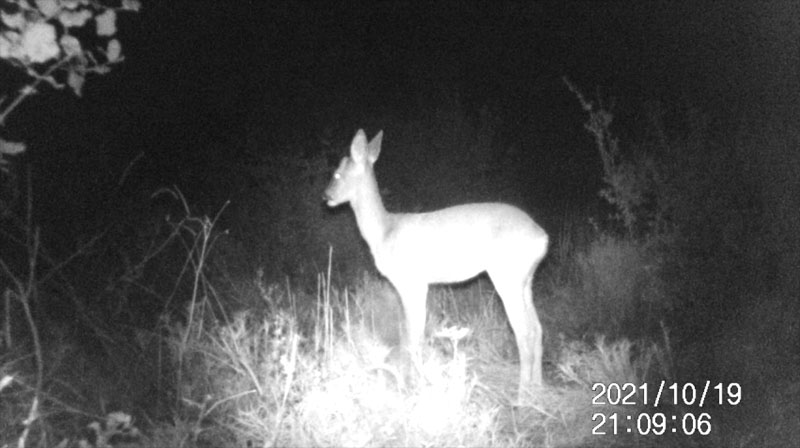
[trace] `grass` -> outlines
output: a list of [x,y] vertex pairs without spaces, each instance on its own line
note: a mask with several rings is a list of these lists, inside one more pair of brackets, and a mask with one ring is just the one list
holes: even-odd
[[[67,328],[48,327],[37,345],[7,341],[0,362],[0,446],[130,446],[153,447],[258,446],[566,446],[778,446],[797,437],[797,357],[779,350],[791,343],[773,328],[797,325],[790,312],[779,307],[780,300],[751,300],[752,319],[733,320],[696,340],[673,333],[662,320],[657,331],[628,338],[624,320],[603,317],[622,307],[635,318],[632,295],[645,294],[655,286],[645,278],[649,246],[605,238],[560,256],[560,263],[541,272],[535,297],[548,333],[545,364],[547,386],[534,392],[526,406],[514,406],[518,373],[515,342],[500,302],[485,278],[452,287],[433,287],[429,299],[426,349],[418,360],[399,347],[402,313],[394,289],[380,278],[365,273],[349,287],[335,287],[327,273],[318,275],[315,287],[307,290],[266,282],[262,276],[232,282],[229,288],[211,288],[202,264],[212,238],[201,230],[210,222],[196,221],[194,275],[186,278],[196,299],[186,305],[186,321],[163,320],[154,330],[119,331],[117,343],[99,354],[80,344]],[[611,415],[623,421],[661,413],[694,423],[704,411],[710,416],[710,434],[702,436],[612,434]],[[705,409],[677,398],[652,405],[653,392],[662,386],[706,383],[741,386],[741,401],[735,404],[711,402]],[[587,331],[586,316],[571,319],[569,313],[594,313],[594,333]],[[630,392],[627,404],[619,402],[619,392]],[[41,359],[41,380],[37,380],[36,360]],[[626,282],[611,281],[624,273]],[[645,383],[651,400],[645,404]]]
[[[319,283],[315,307],[305,309],[312,319],[288,312],[262,313],[256,308],[235,314],[230,322],[210,325],[202,319],[184,331],[192,335],[183,346],[176,340],[172,347],[184,347],[180,357],[194,361],[185,364],[182,384],[185,420],[174,429],[187,431],[182,446],[288,446],[576,446],[591,440],[592,386],[595,382],[642,383],[668,369],[664,345],[619,340],[609,344],[600,337],[593,345],[564,341],[550,360],[551,386],[537,392],[529,406],[519,408],[511,404],[516,393],[517,369],[512,335],[492,291],[478,282],[455,289],[436,288],[431,298],[428,348],[418,361],[386,342],[398,338],[382,325],[376,325],[375,315],[392,303],[392,290],[377,279],[365,276],[353,291],[332,288],[325,280]],[[272,288],[257,289],[297,301],[298,295]],[[252,298],[256,301],[280,303],[281,299]],[[286,309],[298,309],[286,302]]]

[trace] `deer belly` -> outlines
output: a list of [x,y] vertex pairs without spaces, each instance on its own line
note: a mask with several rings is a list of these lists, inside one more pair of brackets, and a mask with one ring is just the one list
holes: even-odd
[[485,270],[485,260],[478,257],[470,256],[459,251],[452,252],[438,253],[423,250],[419,247],[396,250],[386,253],[373,254],[378,270],[390,280],[394,277],[411,277],[427,283],[452,283],[467,280],[479,274]]

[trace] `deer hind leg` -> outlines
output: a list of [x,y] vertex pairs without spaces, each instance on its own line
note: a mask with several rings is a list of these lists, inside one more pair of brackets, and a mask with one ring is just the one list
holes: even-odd
[[533,272],[527,277],[523,291],[523,303],[525,306],[525,310],[524,314],[527,320],[532,323],[531,330],[531,337],[529,341],[531,345],[532,357],[532,374],[531,378],[533,385],[540,386],[544,384],[543,379],[542,365],[543,359],[543,332],[533,299],[533,287],[532,283],[533,277]]
[[522,399],[532,386],[539,386],[543,384],[542,365],[542,328],[533,302],[532,293],[533,268],[529,273],[522,275],[511,275],[508,271],[499,270],[488,273],[495,287],[502,300],[508,318],[515,336],[520,360],[520,371],[519,398]]

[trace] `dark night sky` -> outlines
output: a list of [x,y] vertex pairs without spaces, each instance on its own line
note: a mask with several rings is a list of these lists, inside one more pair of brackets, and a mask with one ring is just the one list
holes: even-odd
[[[796,127],[798,80],[798,5],[790,1],[661,2],[435,2],[423,7],[411,2],[335,2],[320,8],[316,2],[178,1],[145,2],[142,13],[122,19],[120,36],[127,60],[108,77],[89,79],[82,100],[63,92],[47,92],[27,102],[9,122],[9,133],[31,142],[26,158],[42,181],[37,182],[42,198],[78,197],[88,183],[102,190],[113,184],[136,154],[145,152],[134,171],[141,195],[165,185],[180,185],[192,202],[214,204],[237,197],[213,180],[238,175],[228,171],[226,161],[240,157],[246,145],[248,131],[257,126],[267,131],[265,142],[278,147],[311,139],[327,126],[333,126],[342,144],[361,126],[376,132],[384,117],[403,118],[420,98],[433,97],[444,87],[454,87],[467,107],[490,105],[501,114],[510,143],[534,148],[543,189],[553,198],[592,194],[599,184],[600,163],[590,137],[581,129],[585,117],[559,78],[565,74],[591,95],[597,87],[606,97],[616,97],[621,121],[650,99],[695,105],[711,115],[717,133],[723,135],[740,122],[757,129],[764,123],[784,129]],[[779,165],[786,154],[776,153],[761,162],[763,166]],[[84,199],[83,209],[92,209],[92,199]],[[391,128],[383,141],[391,144]]]

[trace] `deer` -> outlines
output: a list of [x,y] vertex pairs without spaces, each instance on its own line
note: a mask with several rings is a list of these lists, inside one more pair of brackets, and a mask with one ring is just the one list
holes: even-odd
[[543,351],[542,328],[533,300],[532,284],[535,272],[548,251],[548,234],[529,215],[517,207],[504,203],[469,203],[423,213],[390,213],[385,209],[373,167],[380,154],[383,130],[369,142],[362,128],[353,138],[348,156],[343,157],[322,196],[330,208],[348,203],[352,209],[360,235],[368,245],[378,271],[393,285],[400,298],[405,317],[405,343],[412,353],[420,348],[423,342],[427,313],[427,295],[430,284],[446,284],[462,282],[486,272],[502,302],[516,341],[520,364],[518,400],[529,397],[532,389],[543,385],[542,358]]

